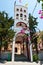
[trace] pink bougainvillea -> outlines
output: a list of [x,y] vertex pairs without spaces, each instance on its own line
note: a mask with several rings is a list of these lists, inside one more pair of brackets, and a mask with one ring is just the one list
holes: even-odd
[[25,33],[25,32],[22,28],[21,33]]
[[41,14],[40,18],[43,19],[43,10],[39,10],[39,13],[37,14]]
[[38,14],[41,14],[42,12],[42,10],[39,10]]
[[43,16],[40,16],[41,19],[43,19]]

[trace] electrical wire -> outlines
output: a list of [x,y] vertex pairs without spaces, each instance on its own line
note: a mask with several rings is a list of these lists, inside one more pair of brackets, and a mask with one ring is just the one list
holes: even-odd
[[37,1],[33,10],[32,14],[32,16],[37,6]]

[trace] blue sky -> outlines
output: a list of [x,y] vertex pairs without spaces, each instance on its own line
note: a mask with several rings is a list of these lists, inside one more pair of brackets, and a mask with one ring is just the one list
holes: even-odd
[[[9,15],[10,18],[12,16],[14,19],[14,4],[15,0],[0,0],[0,11],[4,11],[8,13]],[[16,0],[16,4],[20,5],[24,5],[24,7],[27,2],[28,4],[28,13],[31,13],[32,14],[34,8],[37,1],[38,0],[21,0],[21,4],[19,1],[20,0]],[[37,27],[41,30],[43,30],[43,19],[40,19],[40,15],[38,13],[39,10],[41,10],[41,2],[40,4],[38,3],[37,2],[37,6],[33,14],[34,17],[38,17],[37,21],[39,22]]]

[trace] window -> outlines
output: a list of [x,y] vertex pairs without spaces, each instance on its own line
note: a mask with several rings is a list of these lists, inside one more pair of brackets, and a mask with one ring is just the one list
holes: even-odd
[[27,20],[25,19],[24,19],[25,21]]
[[26,10],[23,11],[26,12]]
[[24,16],[22,15],[24,14],[20,14],[20,17]]
[[16,16],[19,16],[19,14],[16,14]]
[[18,7],[16,10],[19,11]]
[[19,14],[16,14],[16,19],[19,19],[19,16],[18,18]]
[[22,13],[22,8],[20,10]]
[[23,16],[26,18],[26,15]]
[[15,52],[17,52],[17,48],[15,48]]
[[19,19],[17,16],[16,19]]
[[21,26],[21,23],[19,21],[19,26]]
[[16,26],[21,26],[22,25],[20,21],[19,23],[16,24]]

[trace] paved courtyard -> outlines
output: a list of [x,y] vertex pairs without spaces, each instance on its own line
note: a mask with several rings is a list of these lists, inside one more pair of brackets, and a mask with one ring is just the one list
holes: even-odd
[[20,62],[7,62],[1,63],[0,61],[0,65],[43,65],[43,61],[41,62],[39,61],[38,63],[34,62],[22,62],[18,61]]
[[27,57],[22,54],[20,55],[15,55],[15,61],[19,61],[28,62],[29,60]]
[[0,65],[43,65],[43,61],[38,61],[38,63],[36,62],[29,62],[29,61],[23,54],[22,55],[18,55],[14,56],[16,57],[14,62],[10,61],[0,60]]

